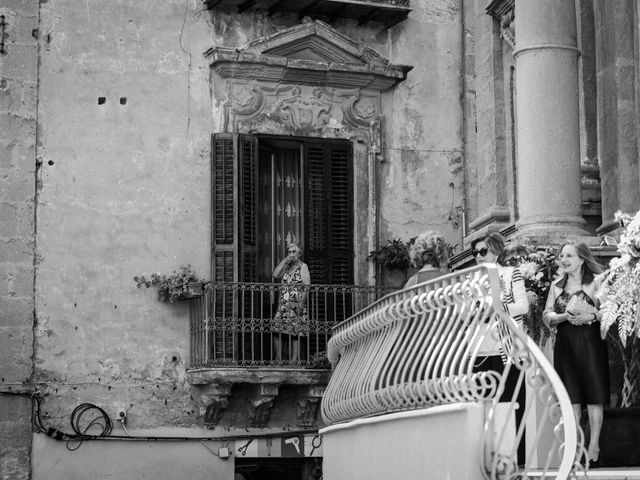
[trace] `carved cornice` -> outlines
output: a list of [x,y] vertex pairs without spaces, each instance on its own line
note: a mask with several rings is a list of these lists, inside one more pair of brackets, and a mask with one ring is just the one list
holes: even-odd
[[360,65],[348,63],[331,63],[300,59],[289,59],[282,57],[267,55],[256,55],[243,53],[221,47],[209,50],[206,54],[214,71],[224,79],[233,78],[293,84],[318,85],[342,88],[363,88],[379,91],[384,91],[405,79],[412,66],[399,65],[389,65],[384,67],[375,65]]
[[338,32],[326,23],[317,20],[295,26],[272,35],[255,40],[241,48],[217,47],[209,49],[205,54],[213,70],[224,79],[230,78],[289,84],[314,85],[342,88],[363,88],[378,91],[383,91],[406,79],[408,72],[414,67],[405,65],[393,65],[385,58],[373,50]]

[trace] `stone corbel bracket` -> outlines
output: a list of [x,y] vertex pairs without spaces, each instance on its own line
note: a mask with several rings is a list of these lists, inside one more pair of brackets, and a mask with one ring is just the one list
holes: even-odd
[[316,425],[316,421],[319,404],[326,388],[326,386],[309,386],[306,390],[297,400],[296,411],[297,425],[301,427],[312,427]]
[[255,386],[254,394],[249,401],[250,419],[250,427],[265,427],[269,421],[275,398],[278,396],[280,384],[264,384]]
[[231,385],[225,384],[208,384],[208,385],[197,387],[200,394],[201,405],[200,410],[200,416],[203,418],[205,425],[213,427],[218,424],[225,410],[229,405],[229,398],[231,394]]
[[515,0],[491,0],[484,11],[499,21],[500,28],[500,35],[511,48],[515,50]]

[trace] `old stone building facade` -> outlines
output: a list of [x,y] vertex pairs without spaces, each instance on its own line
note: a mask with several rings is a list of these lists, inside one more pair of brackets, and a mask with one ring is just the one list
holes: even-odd
[[[197,302],[158,303],[153,290],[135,288],[134,275],[170,272],[186,264],[217,284],[267,281],[287,239],[302,242],[315,283],[372,286],[383,284],[382,272],[366,257],[393,237],[406,240],[427,229],[439,229],[456,248],[458,266],[469,262],[468,244],[478,234],[497,229],[523,242],[556,243],[567,237],[581,237],[596,245],[599,233],[615,234],[614,211],[640,209],[638,158],[639,1],[635,0],[367,0],[257,0],[71,1],[6,0],[0,4],[0,215],[0,478],[233,478],[234,473],[315,475],[322,455],[313,433],[323,424],[316,409],[330,373],[328,369],[239,362],[236,347],[227,366],[198,360]],[[75,408],[84,403],[100,406],[113,421],[112,440],[68,442],[32,430],[35,391],[43,425],[66,433]],[[299,222],[280,228],[276,217],[278,188],[286,176],[299,186],[292,207]],[[127,412],[126,431],[115,416]]]

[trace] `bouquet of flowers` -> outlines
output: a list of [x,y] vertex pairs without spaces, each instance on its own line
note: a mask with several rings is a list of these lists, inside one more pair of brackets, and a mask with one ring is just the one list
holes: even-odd
[[[629,406],[637,403],[640,398],[640,379],[638,373],[640,369],[640,323],[639,319],[640,311],[640,211],[633,216],[617,211],[615,217],[625,230],[621,237],[617,247],[620,257],[611,260],[608,270],[603,273],[603,279],[598,296],[601,302],[601,335],[603,339],[608,335],[619,348],[625,367],[622,392],[622,406]],[[614,325],[618,327],[611,335],[610,331]]]
[[524,317],[523,325],[526,333],[542,348],[556,331],[546,326],[542,320],[542,315],[551,283],[557,271],[556,256],[552,247],[534,247],[519,245],[507,249],[507,264],[518,267],[523,276],[529,300],[529,313]]
[[622,234],[618,246],[618,250],[621,256],[611,260],[609,268],[605,273],[599,295],[602,305],[603,316],[601,323],[601,333],[604,338],[611,326],[617,322],[620,340],[625,347],[630,336],[640,336],[640,323],[638,319],[640,299],[640,212],[636,213],[634,217],[617,211],[615,217],[625,228],[626,232]]

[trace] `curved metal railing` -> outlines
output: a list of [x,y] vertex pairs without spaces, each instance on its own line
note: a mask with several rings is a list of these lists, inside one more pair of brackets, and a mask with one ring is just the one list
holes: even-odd
[[[581,429],[577,426],[567,392],[552,366],[540,350],[505,312],[500,299],[500,280],[495,266],[487,265],[466,269],[386,296],[334,327],[327,353],[334,370],[321,404],[323,419],[329,424],[397,411],[461,402],[487,402],[487,411],[484,438],[483,470],[487,478],[526,478],[535,469],[538,476],[564,479],[585,468],[579,464],[585,453]],[[478,366],[486,356],[497,349],[502,353],[504,371],[484,370]],[[505,391],[512,391],[511,397],[505,398]]]

